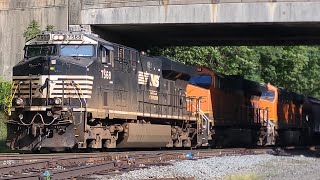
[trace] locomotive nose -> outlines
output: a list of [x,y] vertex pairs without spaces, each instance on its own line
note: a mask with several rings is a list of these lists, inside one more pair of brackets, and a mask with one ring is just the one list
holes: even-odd
[[[91,97],[92,86],[93,82],[93,76],[87,76],[87,67],[90,60],[78,59],[71,57],[47,56],[36,57],[25,60],[14,67],[13,71],[13,75],[15,98],[29,99],[28,100],[27,106],[58,105],[64,105],[63,99],[66,98],[76,99],[77,100]],[[71,101],[67,104],[78,104]]]
[[[7,145],[13,148],[19,149],[30,150],[45,147],[54,150],[66,148],[72,148],[76,143],[74,136],[75,132],[74,124],[80,124],[84,119],[85,108],[87,107],[87,100],[91,98],[93,86],[94,77],[87,74],[87,67],[94,61],[90,59],[56,56],[39,56],[24,60],[14,67],[13,74],[13,93],[12,114],[7,125],[10,132],[7,141]],[[14,132],[20,132],[22,136],[16,137]]]
[[28,59],[25,60],[21,62],[13,68],[14,76],[33,75],[45,75],[49,74],[49,65],[51,58],[52,57],[48,56],[46,57],[35,57]]

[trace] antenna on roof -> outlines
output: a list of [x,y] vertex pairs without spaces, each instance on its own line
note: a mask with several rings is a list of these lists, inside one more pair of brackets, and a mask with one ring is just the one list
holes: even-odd
[[91,32],[91,26],[89,25],[69,25],[69,31],[84,32],[91,34],[92,30]]

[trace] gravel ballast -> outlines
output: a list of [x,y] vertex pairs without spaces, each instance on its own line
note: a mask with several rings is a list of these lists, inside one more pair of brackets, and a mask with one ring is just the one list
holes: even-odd
[[266,154],[262,155],[252,155],[234,156],[214,157],[206,159],[193,160],[175,161],[168,162],[173,165],[163,166],[155,166],[127,172],[119,175],[111,176],[94,175],[90,178],[105,180],[103,179],[122,180],[145,179],[184,177],[195,177],[195,179],[203,180],[222,179],[244,179],[248,180],[253,179],[282,179],[286,180],[297,179],[320,179],[320,161],[316,158],[300,156],[277,156]]

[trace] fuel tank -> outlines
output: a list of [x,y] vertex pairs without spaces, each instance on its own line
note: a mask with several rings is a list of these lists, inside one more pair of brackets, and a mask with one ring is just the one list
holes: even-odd
[[166,147],[166,146],[171,140],[171,127],[170,125],[166,125],[144,124],[132,123],[128,123],[123,125],[124,129],[124,134],[123,138],[119,144],[117,144],[117,148],[133,148],[140,147],[138,148],[155,147]]

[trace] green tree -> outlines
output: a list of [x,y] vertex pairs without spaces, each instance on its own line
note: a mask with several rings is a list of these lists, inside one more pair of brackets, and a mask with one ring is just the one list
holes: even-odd
[[319,96],[317,89],[320,84],[318,83],[319,75],[320,68],[318,64],[320,63],[320,57],[319,48],[314,46],[286,46],[284,47],[259,47],[255,48],[257,53],[259,53],[260,57],[261,73],[260,72],[261,78],[264,82],[269,82],[280,87],[296,92],[308,95],[315,96]]
[[41,31],[39,23],[37,21],[33,20],[28,26],[24,32],[23,35],[24,36],[26,41],[27,41],[33,38],[39,34],[41,33]]
[[241,75],[248,79],[260,82],[269,83],[296,92],[311,96],[320,97],[320,83],[319,79],[320,75],[320,48],[317,46],[265,46],[254,47],[240,46],[226,46],[222,47],[173,47],[161,49],[154,48],[148,52],[152,55],[162,55],[170,57],[175,60],[188,64],[205,66],[209,67],[215,71],[220,73],[232,75]]
[[52,31],[56,28],[52,25],[47,25],[45,29],[47,31]]
[[[41,29],[39,23],[37,21],[33,20],[28,26],[24,32],[23,35],[24,36],[26,41],[28,41],[36,36],[41,33]],[[53,31],[55,27],[52,25],[47,25],[45,29],[45,31]]]
[[10,103],[11,91],[11,83],[9,81],[1,80],[0,78],[0,110],[3,111],[8,107],[9,107]]
[[205,66],[210,68],[214,70],[219,73],[234,75],[236,74],[245,76],[245,77],[253,80],[260,81],[260,77],[257,75],[260,67],[258,54],[252,49],[248,47],[244,46],[228,46],[224,47],[178,47],[174,48],[174,47],[162,49],[152,49],[148,52],[153,55],[162,55],[167,56],[175,60],[186,64],[193,65]]
[[0,78],[0,152],[5,151],[6,151],[5,141],[7,136],[7,132],[6,123],[8,119],[8,110],[10,109],[11,103],[11,84],[9,81],[1,80]]

